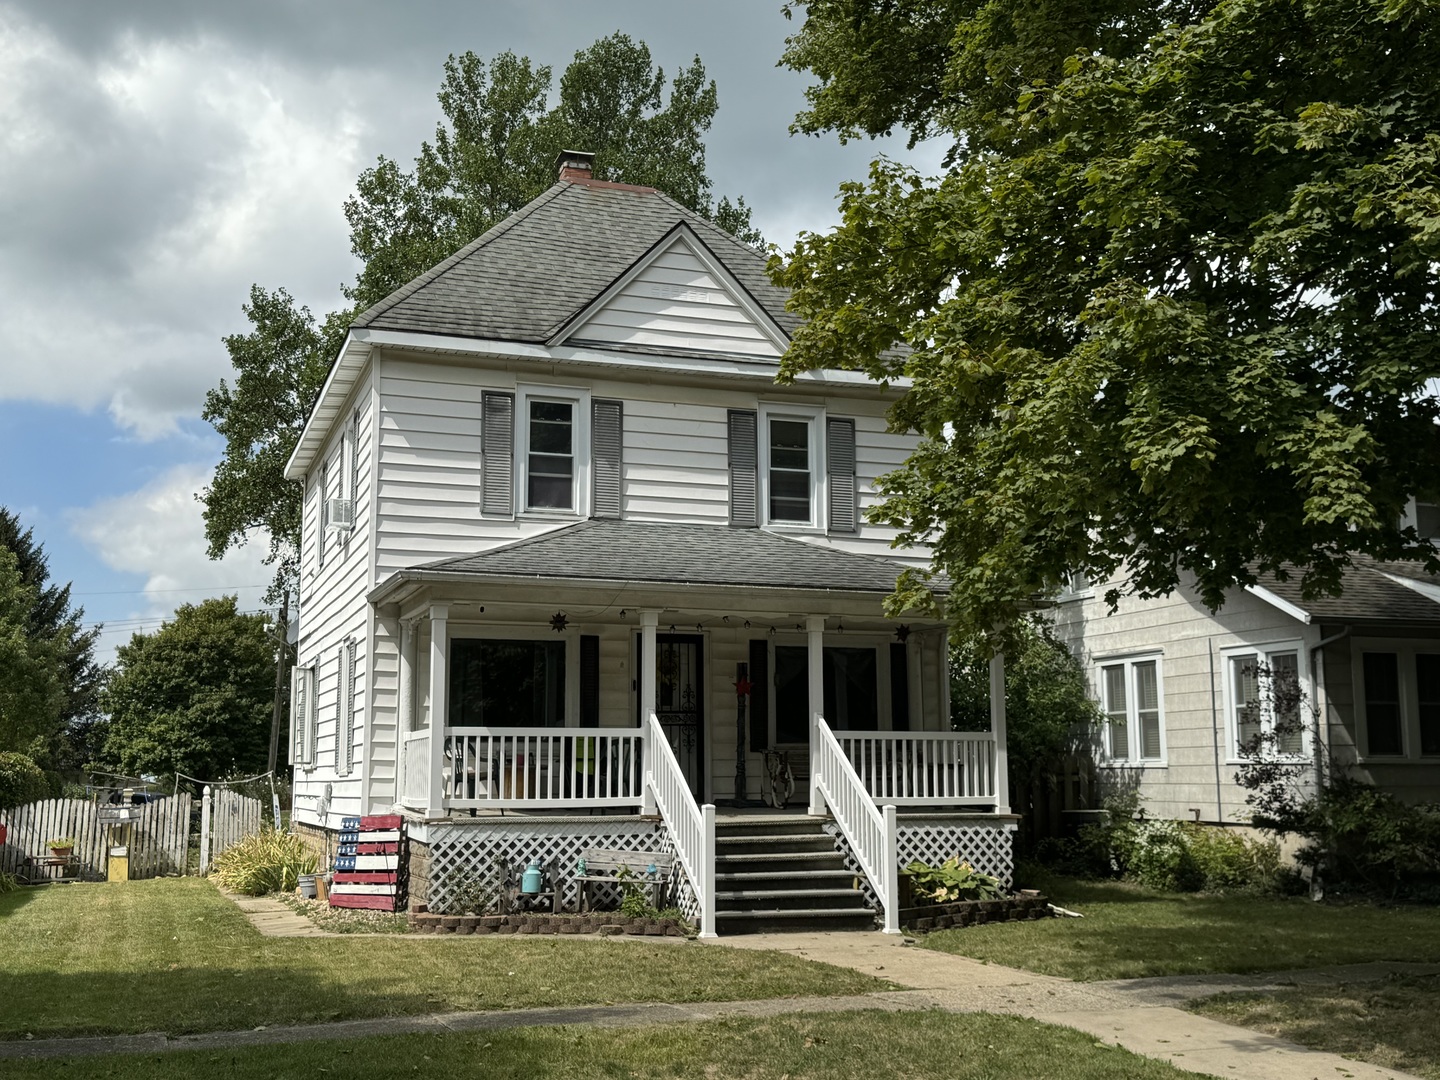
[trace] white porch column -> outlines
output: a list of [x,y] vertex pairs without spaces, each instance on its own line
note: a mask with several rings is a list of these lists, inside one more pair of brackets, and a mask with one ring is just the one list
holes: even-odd
[[650,779],[656,748],[651,745],[651,728],[650,719],[656,708],[657,692],[657,635],[659,611],[640,611],[641,639],[641,662],[639,674],[639,695],[646,778],[642,795],[642,813],[652,815],[656,813],[652,784]]
[[1007,814],[1011,811],[1008,787],[1008,759],[1006,729],[1005,667],[1003,653],[996,651],[990,661],[990,712],[993,737],[995,741],[995,771],[996,813]]
[[808,652],[808,691],[810,716],[809,725],[809,771],[810,781],[809,814],[822,816],[825,812],[824,802],[818,787],[819,769],[819,721],[823,713],[823,655],[825,620],[823,616],[809,616],[806,621]]
[[431,642],[430,669],[430,726],[427,813],[433,817],[444,816],[443,800],[444,734],[448,712],[447,698],[448,682],[448,605],[439,604],[430,606]]
[[401,634],[399,664],[399,690],[398,713],[399,740],[403,746],[406,736],[415,728],[415,709],[414,676],[416,668],[416,635],[413,621],[406,620],[401,623]]

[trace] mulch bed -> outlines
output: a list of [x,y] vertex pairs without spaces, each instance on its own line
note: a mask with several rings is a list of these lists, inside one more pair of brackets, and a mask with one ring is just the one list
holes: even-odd
[[418,933],[493,934],[551,934],[568,935],[581,934],[686,937],[692,932],[682,920],[672,918],[625,917],[613,912],[578,915],[524,914],[474,916],[455,916],[416,911],[410,915],[412,928]]

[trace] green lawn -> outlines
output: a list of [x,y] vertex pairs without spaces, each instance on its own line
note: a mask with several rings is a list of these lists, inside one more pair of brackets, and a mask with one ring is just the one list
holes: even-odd
[[156,1031],[180,1033],[387,1015],[608,1002],[733,1000],[801,995],[844,995],[894,987],[873,977],[776,953],[706,948],[697,944],[541,938],[354,935],[338,938],[263,938],[212,884],[199,879],[163,879],[128,883],[55,886],[0,897],[0,1038]]
[[1026,1020],[978,1014],[856,1012],[818,1015],[794,1014],[769,1020],[722,1020],[696,1024],[618,1029],[550,1027],[470,1034],[396,1036],[220,1052],[191,1052],[7,1064],[7,1077],[24,1078],[187,1080],[206,1076],[231,1080],[308,1080],[324,1074],[362,1076],[369,1080],[420,1076],[534,1078],[565,1077],[569,1080],[612,1080],[617,1077],[663,1080],[684,1076],[754,1080],[868,1080],[883,1078],[971,1080],[1183,1080],[1197,1075],[1096,1042],[1091,1036]]
[[1301,1044],[1435,1080],[1440,1078],[1440,977],[1395,977],[1386,981],[1322,987],[1300,987],[1275,993],[1229,994],[1205,999],[1194,1006],[1195,1011],[1222,1021],[1274,1034]]
[[996,963],[1079,980],[1095,980],[1179,974],[1274,971],[1378,960],[1440,961],[1440,910],[1428,907],[1317,904],[1302,898],[1223,897],[1159,893],[1128,884],[1088,882],[1046,877],[1042,885],[1054,903],[1082,912],[1084,919],[1054,919],[941,931],[925,936],[925,946]]

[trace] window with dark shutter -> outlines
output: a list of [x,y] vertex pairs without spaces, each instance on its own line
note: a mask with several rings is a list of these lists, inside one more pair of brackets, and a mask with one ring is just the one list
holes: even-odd
[[728,455],[730,482],[730,523],[737,526],[758,527],[757,430],[757,412],[731,409],[728,413]]
[[620,401],[594,400],[592,409],[593,516],[599,518],[620,518],[622,514],[622,453],[623,407]]
[[856,480],[855,424],[852,419],[829,419],[826,425],[829,504],[828,528],[830,532],[854,533],[858,524]]
[[515,399],[512,393],[487,391],[482,394],[482,478],[481,511],[487,516],[514,517],[513,471],[514,463],[514,417]]
[[581,635],[579,643],[580,649],[580,727],[600,727],[600,678],[599,635]]
[[890,643],[890,652],[891,729],[895,731],[910,731],[910,701],[907,645],[899,643]]
[[748,720],[749,728],[749,749],[753,752],[764,752],[769,747],[769,692],[770,688],[768,642],[764,639],[749,641],[749,676],[752,687]]

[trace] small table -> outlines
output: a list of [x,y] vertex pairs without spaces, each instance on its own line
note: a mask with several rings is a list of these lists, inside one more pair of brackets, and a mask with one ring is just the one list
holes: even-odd
[[[79,856],[72,854],[64,857],[50,856],[28,856],[23,860],[21,876],[27,884],[37,884],[60,880],[78,879],[81,862]],[[54,876],[49,872],[56,869],[60,871],[59,877]],[[35,871],[40,871],[40,876],[36,876]]]

